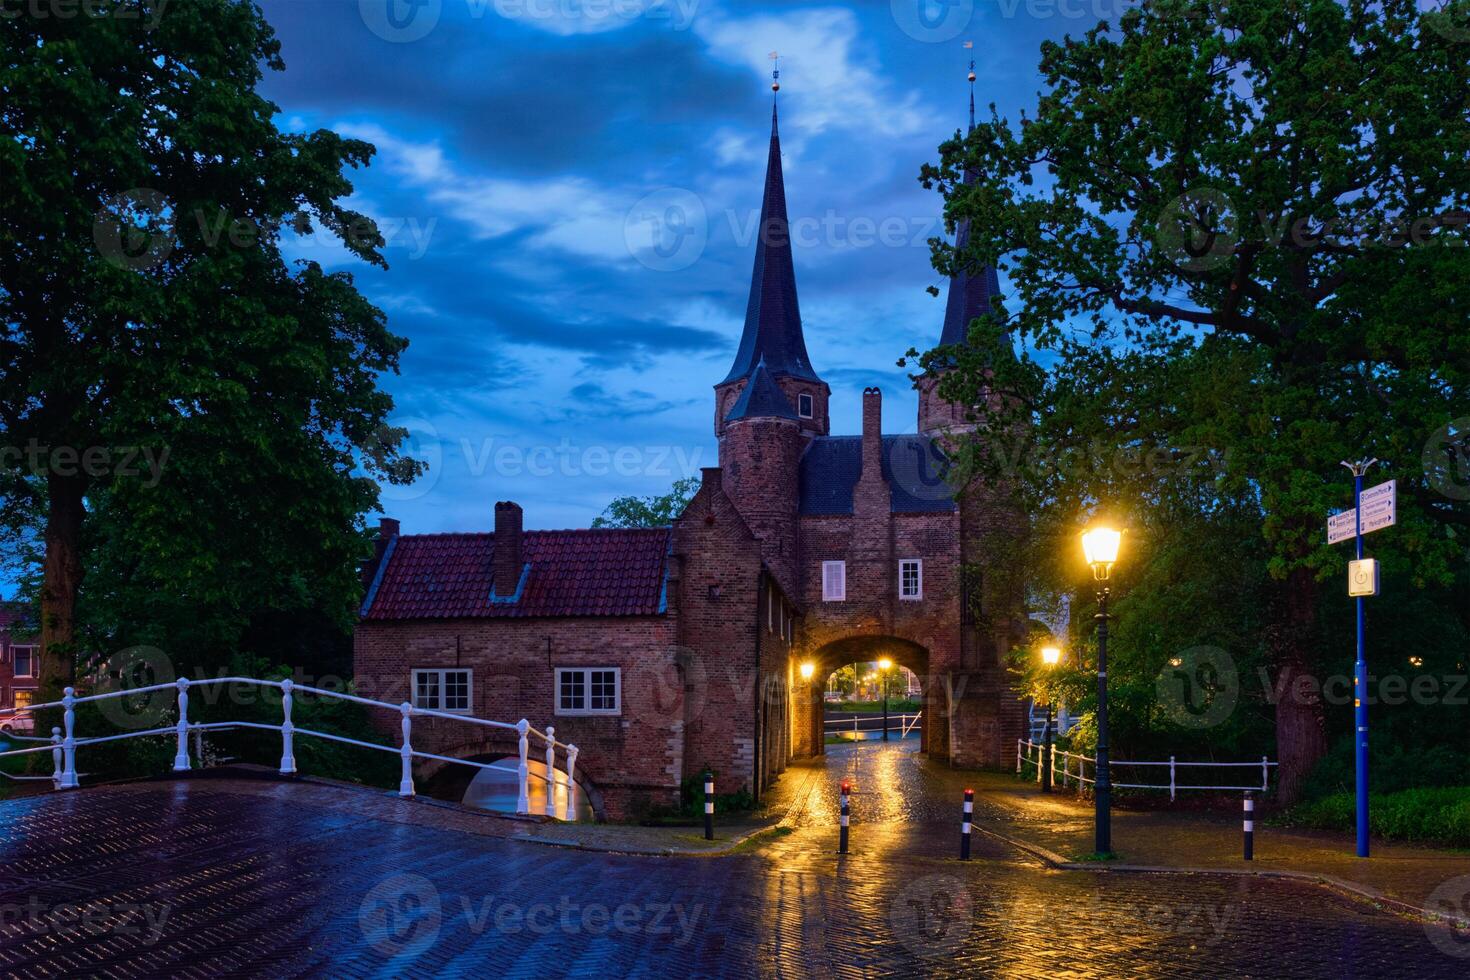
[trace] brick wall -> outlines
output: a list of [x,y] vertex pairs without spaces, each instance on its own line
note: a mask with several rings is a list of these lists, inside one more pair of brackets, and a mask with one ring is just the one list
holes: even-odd
[[[618,820],[653,805],[676,805],[680,778],[685,769],[684,747],[685,709],[677,646],[678,619],[675,615],[635,617],[359,622],[354,641],[355,681],[362,696],[395,703],[410,699],[410,671],[415,668],[458,667],[472,669],[472,713],[481,718],[512,722],[525,718],[538,729],[554,726],[557,740],[578,746],[577,774],[589,782],[607,817]],[[622,711],[619,716],[573,717],[555,715],[554,668],[572,666],[621,667]],[[488,734],[477,725],[420,717],[413,725],[414,747],[450,756],[516,754],[515,733]],[[389,745],[399,741],[398,717],[382,711],[374,716]],[[531,755],[540,758],[545,748],[532,738]]]

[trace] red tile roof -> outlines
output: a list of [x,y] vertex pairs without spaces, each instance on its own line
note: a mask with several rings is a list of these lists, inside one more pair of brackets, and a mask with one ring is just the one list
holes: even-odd
[[651,615],[666,612],[666,578],[671,538],[670,528],[646,529],[591,529],[524,532],[521,556],[529,568],[518,596],[492,599],[493,533],[398,536],[393,538],[365,600],[362,615],[366,621],[437,618],[505,618]]

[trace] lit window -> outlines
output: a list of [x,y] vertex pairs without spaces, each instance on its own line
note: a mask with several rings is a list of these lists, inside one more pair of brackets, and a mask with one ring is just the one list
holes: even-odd
[[14,658],[14,677],[34,677],[36,668],[35,659],[36,646],[14,646],[13,650]]
[[845,601],[845,561],[823,561],[822,566],[822,589],[823,601]]
[[900,598],[910,600],[922,599],[922,559],[905,559],[900,561],[899,573],[900,579]]
[[798,415],[802,418],[812,418],[814,407],[813,395],[803,393],[798,395]]
[[621,693],[620,668],[556,668],[555,674],[556,698],[555,714],[560,715],[617,715],[621,713]]
[[34,690],[28,689],[18,689],[13,692],[14,704],[14,708],[18,710],[28,708],[34,701]]
[[472,671],[461,669],[419,669],[413,671],[413,705],[418,709],[467,714],[471,712]]

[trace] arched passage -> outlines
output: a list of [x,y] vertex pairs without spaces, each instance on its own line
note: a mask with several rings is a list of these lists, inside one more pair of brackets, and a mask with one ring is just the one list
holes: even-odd
[[[926,648],[912,641],[888,635],[849,636],[829,643],[797,659],[793,672],[797,679],[793,695],[793,749],[796,756],[813,756],[825,751],[823,693],[827,677],[838,668],[851,663],[874,662],[887,658],[916,675],[926,686],[925,704],[926,718],[934,718],[934,714],[928,713],[930,696],[928,692],[929,656]],[[921,730],[920,751],[929,751],[929,726],[925,724]],[[810,678],[804,677],[803,663],[811,666]]]

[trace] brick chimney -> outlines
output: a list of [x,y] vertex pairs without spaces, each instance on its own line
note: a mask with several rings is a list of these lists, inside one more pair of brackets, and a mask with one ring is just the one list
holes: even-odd
[[508,597],[514,594],[519,583],[523,568],[522,549],[522,534],[523,512],[519,505],[510,500],[495,503],[495,516],[493,558],[493,590],[498,597]]
[[867,480],[881,480],[882,427],[881,410],[881,390],[876,387],[868,387],[863,390],[862,417],[862,457],[860,479]]
[[378,533],[373,544],[373,556],[362,565],[360,577],[364,590],[369,589],[376,576],[389,542],[400,534],[400,521],[383,516],[379,522]]

